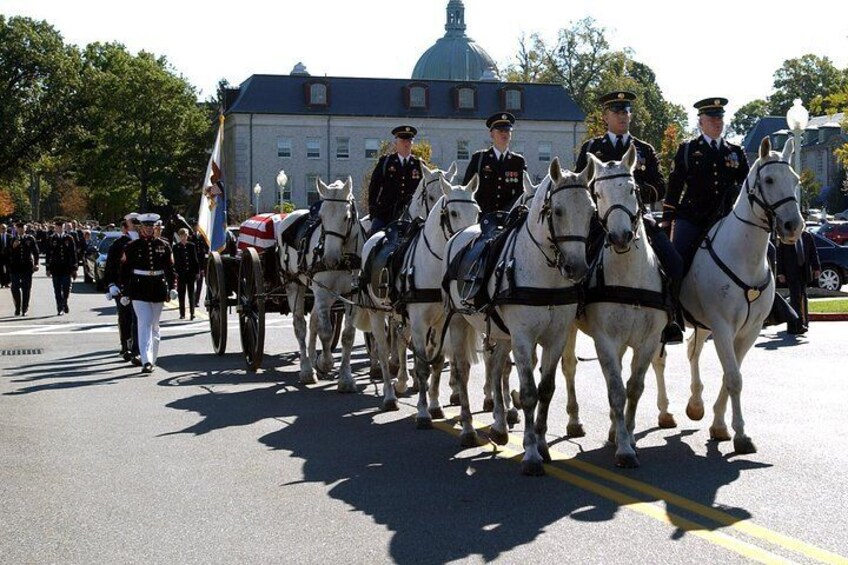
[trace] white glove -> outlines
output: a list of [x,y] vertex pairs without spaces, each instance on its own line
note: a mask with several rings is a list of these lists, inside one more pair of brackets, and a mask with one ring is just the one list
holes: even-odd
[[120,289],[115,285],[113,284],[109,286],[109,291],[108,293],[110,298],[114,298],[118,296],[120,293]]
[[120,302],[122,306],[129,306],[130,302],[130,301],[129,297],[125,296],[123,296],[120,298]]
[[178,298],[178,294],[176,290],[172,289],[169,292],[169,299],[172,301],[176,300]]

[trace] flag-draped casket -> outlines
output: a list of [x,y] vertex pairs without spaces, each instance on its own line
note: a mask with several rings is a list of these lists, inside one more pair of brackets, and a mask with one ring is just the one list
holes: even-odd
[[255,248],[260,252],[274,246],[281,231],[282,222],[287,214],[265,213],[256,215],[243,222],[240,227],[238,242],[238,250],[244,250],[249,247]]

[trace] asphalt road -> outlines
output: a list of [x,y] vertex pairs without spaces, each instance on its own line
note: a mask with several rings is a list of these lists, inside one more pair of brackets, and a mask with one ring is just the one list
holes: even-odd
[[[354,355],[360,394],[339,395],[332,380],[300,386],[291,319],[269,314],[264,367],[257,373],[246,373],[239,353],[237,325],[231,323],[229,354],[214,356],[205,320],[179,321],[173,308],[165,311],[159,369],[146,377],[118,358],[114,307],[87,285],[75,284],[68,316],[56,317],[50,280],[37,273],[30,317],[15,318],[7,289],[0,295],[0,563],[368,563],[519,562],[636,563],[848,562],[846,534],[848,441],[841,431],[846,424],[845,337],[848,322],[813,323],[808,336],[798,339],[772,329],[765,330],[744,363],[743,405],[748,431],[760,450],[754,455],[735,456],[731,442],[709,442],[710,413],[720,378],[713,345],[706,347],[702,366],[708,415],[700,422],[689,421],[683,413],[689,385],[684,345],[670,347],[667,378],[669,395],[679,428],[663,431],[656,426],[655,383],[649,372],[637,422],[641,468],[623,471],[612,466],[613,448],[605,443],[608,425],[605,384],[596,361],[579,363],[578,390],[587,437],[565,438],[565,394],[559,377],[549,432],[555,460],[544,478],[522,477],[520,463],[522,423],[513,430],[508,446],[461,449],[452,419],[429,432],[414,429],[414,399],[403,397],[400,412],[381,413],[377,386],[370,382],[360,337]],[[481,408],[481,367],[475,367],[474,409]],[[578,354],[593,358],[592,342],[581,337]],[[480,426],[490,421],[488,414],[474,413]]]

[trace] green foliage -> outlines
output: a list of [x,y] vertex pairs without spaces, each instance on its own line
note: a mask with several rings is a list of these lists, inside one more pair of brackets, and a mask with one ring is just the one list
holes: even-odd
[[65,46],[59,33],[49,24],[22,17],[6,18],[0,14],[0,85],[0,131],[2,135],[0,146],[0,180],[10,180],[28,172],[44,155],[60,152],[72,138],[80,114],[81,60],[79,52],[73,46]]
[[769,111],[768,101],[761,99],[756,99],[745,104],[738,109],[730,123],[730,130],[740,136],[744,137],[751,131],[762,117],[769,115]]
[[814,172],[808,169],[803,169],[800,175],[801,193],[801,209],[805,211],[809,209],[812,202],[820,198],[821,192],[821,183],[817,181]]
[[795,98],[800,98],[805,104],[809,104],[814,98],[843,90],[848,80],[848,71],[837,69],[828,57],[821,57],[811,54],[806,54],[799,58],[786,60],[781,67],[774,73],[773,93],[769,98],[769,114],[774,115],[784,115],[792,105]]
[[813,299],[809,301],[809,312],[814,313],[848,313],[848,299]]

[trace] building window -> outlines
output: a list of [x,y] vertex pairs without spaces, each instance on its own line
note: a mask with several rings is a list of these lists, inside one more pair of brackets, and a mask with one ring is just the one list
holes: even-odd
[[513,141],[510,145],[510,151],[517,154],[524,155],[525,149],[525,143],[522,141]]
[[469,151],[469,141],[465,140],[457,140],[457,147],[456,160],[467,160],[470,158]]
[[345,137],[336,138],[336,147],[337,145],[336,158],[339,159],[349,159],[350,155],[350,142],[349,138]]
[[538,149],[539,161],[543,162],[547,162],[551,161],[552,144],[549,142],[539,142]]
[[282,202],[292,202],[292,195],[294,180],[293,178],[290,178],[286,184],[281,194],[281,198]]
[[503,105],[505,110],[510,111],[520,111],[523,109],[522,102],[522,91],[519,89],[513,88],[503,89]]
[[408,107],[413,108],[426,109],[427,105],[427,89],[423,86],[410,86],[408,89]]
[[457,89],[457,109],[475,109],[475,93],[474,89],[466,87],[462,87]]
[[365,141],[365,158],[372,159],[377,157],[379,152],[379,140],[372,138],[366,138]]
[[321,159],[321,142],[320,138],[307,138],[306,144],[307,150],[307,158],[312,159]]
[[291,138],[277,138],[277,151],[278,157],[289,158],[292,156],[292,142]]
[[314,203],[320,200],[320,196],[317,190],[317,180],[319,175],[315,174],[306,174],[307,203],[310,207]]
[[327,106],[327,85],[322,83],[314,83],[309,86],[309,105],[316,105]]

